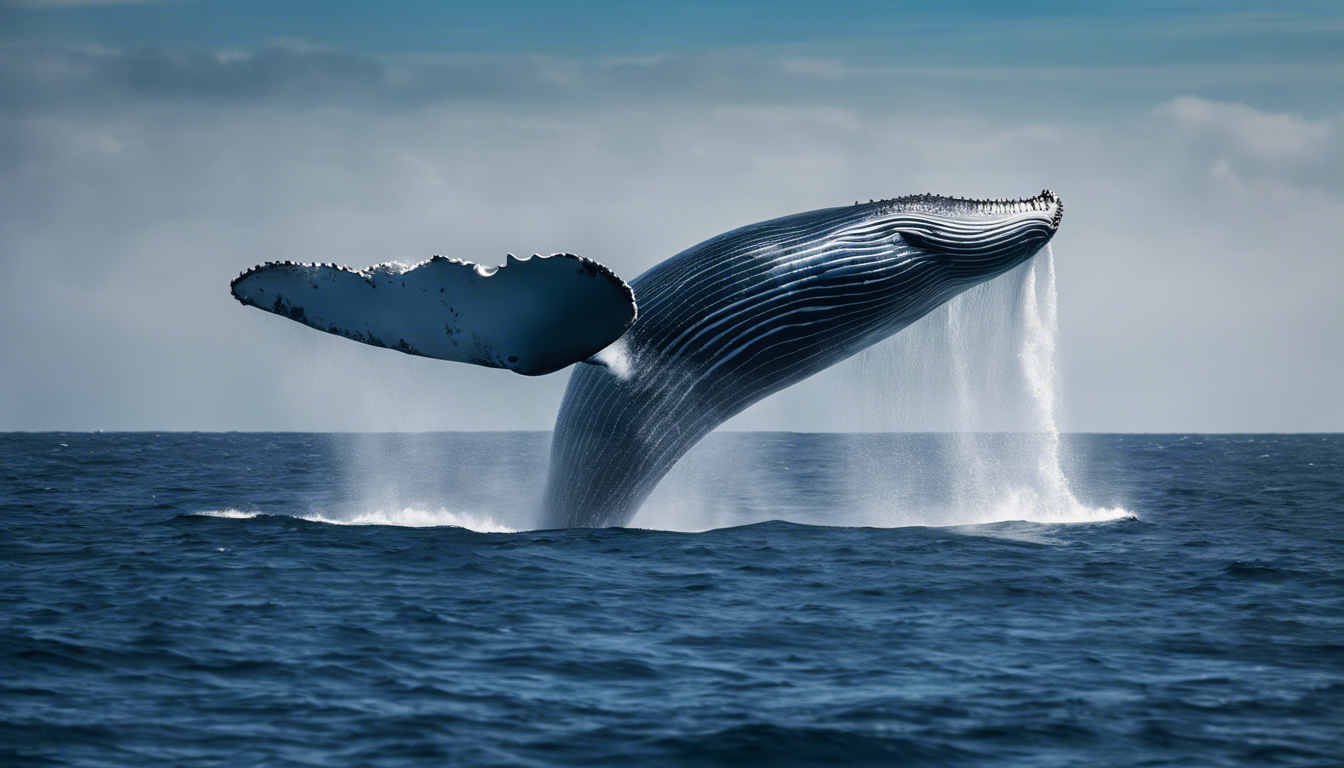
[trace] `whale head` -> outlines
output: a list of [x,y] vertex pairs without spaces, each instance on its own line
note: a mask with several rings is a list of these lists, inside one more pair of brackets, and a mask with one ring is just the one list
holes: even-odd
[[964,285],[979,283],[1005,272],[1023,263],[1048,243],[1059,227],[1063,213],[1062,200],[1048,189],[1033,197],[1013,200],[981,200],[925,195],[910,196],[872,204],[873,221],[895,230],[914,251],[911,255],[935,263],[949,282]]

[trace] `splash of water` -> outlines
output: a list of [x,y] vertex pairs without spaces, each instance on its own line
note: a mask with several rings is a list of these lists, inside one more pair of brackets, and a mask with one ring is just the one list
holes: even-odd
[[632,363],[625,336],[614,342],[592,356],[591,361],[604,366],[621,381],[627,381],[632,373]]
[[979,421],[978,399],[972,389],[971,366],[972,355],[964,353],[976,344],[968,318],[971,301],[957,301],[948,306],[946,311],[947,341],[953,353],[950,357],[952,383],[955,396],[958,431],[956,435],[954,452],[958,468],[952,487],[953,496],[952,500],[954,509],[969,509],[978,504],[990,494],[991,481],[989,467],[975,431]]
[[865,381],[879,384],[882,401],[873,411],[880,426],[894,431],[955,430],[943,443],[942,473],[930,472],[930,459],[915,460],[889,453],[857,458],[868,465],[855,473],[856,507],[863,508],[864,525],[956,525],[1019,521],[1046,523],[1092,522],[1131,516],[1127,510],[1090,507],[1076,498],[1063,467],[1064,447],[1059,429],[1060,379],[1057,354],[1058,318],[1053,252],[1048,250],[1011,273],[967,291],[865,357],[858,366]]
[[[1052,250],[1048,244],[1045,259],[1033,259],[1030,278],[1025,281],[1024,312],[1025,333],[1019,355],[1033,410],[1040,441],[1037,464],[1040,514],[1051,518],[1086,516],[1091,512],[1078,501],[1071,489],[1061,465],[1061,443],[1057,415],[1060,387],[1057,345],[1058,328],[1056,277]],[[1038,282],[1043,284],[1038,292]]]
[[[1022,285],[1022,334],[1017,354],[1030,408],[1030,430],[1026,446],[1034,455],[1034,477],[1006,479],[996,487],[983,485],[978,499],[992,520],[1024,520],[1047,523],[1090,522],[1130,516],[1127,510],[1089,507],[1078,500],[1063,469],[1061,436],[1057,417],[1061,388],[1058,358],[1058,329],[1057,292],[1053,250],[1047,245],[1046,253],[1033,259]],[[977,460],[981,465],[993,459],[977,448]]]

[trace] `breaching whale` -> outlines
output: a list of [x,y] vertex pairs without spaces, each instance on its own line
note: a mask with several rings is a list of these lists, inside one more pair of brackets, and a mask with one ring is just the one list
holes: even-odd
[[746,226],[695,245],[626,283],[599,263],[569,254],[508,260],[498,269],[440,257],[413,267],[386,264],[356,272],[333,264],[270,263],[248,270],[232,281],[232,293],[242,302],[351,339],[415,354],[542,375],[581,361],[571,376],[555,426],[541,521],[546,528],[625,525],[675,462],[715,427],[755,402],[892,335],[966,289],[1008,271],[1030,258],[1049,241],[1062,221],[1062,200],[1048,190],[1034,197],[1014,200],[980,200],[918,195],[807,212]]

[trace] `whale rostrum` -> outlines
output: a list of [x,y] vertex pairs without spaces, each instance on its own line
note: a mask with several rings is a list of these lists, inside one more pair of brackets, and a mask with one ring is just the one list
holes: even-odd
[[715,427],[755,402],[892,335],[966,289],[1008,271],[1030,258],[1049,241],[1063,220],[1061,198],[1047,190],[1032,198],[989,201],[919,194],[808,212],[741,227],[688,248],[626,284],[599,263],[568,254],[508,261],[498,269],[440,257],[413,267],[386,264],[356,272],[336,265],[272,263],[244,272],[232,284],[239,301],[335,334],[415,354],[542,375],[579,361],[596,363],[573,370],[556,422],[541,522],[545,528],[625,525],[675,462]]

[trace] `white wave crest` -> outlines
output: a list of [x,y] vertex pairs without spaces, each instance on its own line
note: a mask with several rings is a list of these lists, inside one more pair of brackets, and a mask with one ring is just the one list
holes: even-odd
[[483,515],[444,509],[432,510],[407,507],[400,510],[381,510],[338,517],[331,517],[319,513],[296,516],[308,521],[337,525],[375,525],[405,527],[459,527],[482,533],[514,533],[518,530],[502,525]]
[[209,510],[193,513],[194,515],[199,516],[233,519],[251,519],[262,515],[263,513],[254,511],[250,512],[229,508],[221,510]]
[[[400,510],[386,511],[382,510],[338,516],[331,516],[320,513],[284,515],[307,521],[334,525],[414,527],[458,527],[481,533],[517,533],[516,529],[499,524],[487,516],[444,509],[433,510],[408,507]],[[260,512],[247,512],[230,508],[221,510],[209,510],[193,513],[198,516],[232,519],[251,519],[268,514]]]

